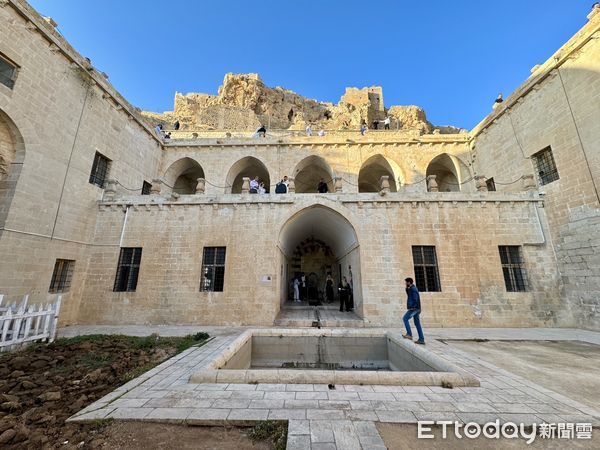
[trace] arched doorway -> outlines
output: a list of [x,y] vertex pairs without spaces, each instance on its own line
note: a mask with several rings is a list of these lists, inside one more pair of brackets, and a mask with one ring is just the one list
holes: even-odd
[[390,188],[390,192],[398,192],[397,183],[398,181],[394,171],[389,161],[383,155],[373,155],[365,161],[360,170],[358,180],[359,188],[359,192],[378,192],[381,190],[380,185],[380,180],[382,176],[388,176]]
[[330,192],[334,192],[334,184],[333,180],[334,174],[328,163],[320,156],[312,155],[301,160],[296,166],[293,173],[295,185],[296,193],[316,193],[318,184],[322,178],[327,184]]
[[468,172],[468,169],[459,161],[455,158],[445,153],[434,158],[429,164],[426,171],[426,176],[436,175],[436,181],[440,192],[456,192],[461,190],[460,182]]
[[264,183],[266,191],[270,193],[270,177],[268,169],[263,162],[256,158],[248,156],[241,159],[232,165],[228,173],[226,180],[226,193],[239,194],[242,190],[243,178],[247,177],[251,178],[258,177],[260,182]]
[[173,192],[182,195],[190,195],[195,194],[198,178],[205,178],[205,174],[204,171],[198,162],[190,158],[186,157],[173,163],[165,173],[163,178],[166,184],[173,187]]
[[293,279],[304,273],[306,280],[306,290],[303,294],[303,304],[327,304],[325,284],[329,272],[334,280],[334,296],[333,307],[339,307],[338,288],[341,277],[345,276],[352,285],[355,312],[362,316],[362,296],[360,282],[360,264],[358,239],[354,228],[347,218],[336,211],[323,205],[314,205],[300,211],[294,215],[283,225],[279,237],[279,246],[281,261],[282,282],[281,289],[281,308],[293,306]]
[[0,109],[0,227],[3,226],[8,213],[9,208],[15,193],[17,183],[25,157],[25,147],[23,138],[14,122]]

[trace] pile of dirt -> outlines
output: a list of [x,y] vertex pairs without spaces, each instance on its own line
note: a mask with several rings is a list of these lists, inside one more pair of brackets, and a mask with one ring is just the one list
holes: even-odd
[[116,388],[191,345],[199,345],[209,337],[204,332],[197,335],[177,338],[109,336],[98,335],[59,340],[51,344],[32,345],[23,351],[0,355],[0,448],[83,448],[97,448],[103,445],[101,432],[103,427],[98,424],[84,425],[65,423],[67,418]]

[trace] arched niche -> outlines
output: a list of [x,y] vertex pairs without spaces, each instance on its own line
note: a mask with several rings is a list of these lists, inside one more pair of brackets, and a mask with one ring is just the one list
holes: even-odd
[[390,161],[382,155],[377,154],[372,156],[365,161],[361,167],[358,178],[359,192],[378,192],[381,190],[380,183],[381,176],[388,176],[390,188],[390,192],[397,192],[398,190],[399,177],[400,177],[398,168],[394,167]]
[[334,192],[334,175],[333,171],[327,162],[321,157],[316,155],[312,155],[305,158],[298,163],[294,169],[293,174],[295,181],[295,185],[296,193],[317,193],[317,186],[322,178],[327,184],[330,192]]
[[176,161],[168,168],[163,177],[166,184],[173,187],[173,192],[183,195],[188,195],[195,194],[198,178],[205,178],[205,174],[203,169],[199,163],[191,158],[186,157]]
[[251,179],[258,177],[260,182],[263,182],[267,191],[270,192],[270,175],[265,163],[254,157],[248,156],[239,160],[233,164],[228,173],[226,180],[226,193],[240,194],[242,190],[243,178],[247,177]]

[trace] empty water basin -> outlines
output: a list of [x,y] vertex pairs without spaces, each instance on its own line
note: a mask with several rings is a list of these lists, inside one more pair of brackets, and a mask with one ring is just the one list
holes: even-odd
[[477,378],[434,353],[403,338],[399,335],[378,330],[314,329],[262,329],[246,331],[203,370],[191,375],[191,383],[304,383],[341,384],[423,385],[480,386]]

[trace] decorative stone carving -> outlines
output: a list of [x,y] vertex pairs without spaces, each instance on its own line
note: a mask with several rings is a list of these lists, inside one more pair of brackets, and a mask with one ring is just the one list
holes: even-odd
[[337,194],[337,192],[342,192],[343,190],[342,177],[337,177],[337,176],[333,178],[334,182],[334,190]]
[[427,190],[430,192],[438,192],[439,190],[438,185],[436,179],[436,175],[430,175],[428,176],[427,177]]
[[196,194],[204,194],[205,192],[205,184],[206,182],[204,178],[198,178],[197,180],[196,191],[195,189]]
[[295,193],[295,182],[294,178],[290,178],[289,176],[288,180],[288,184],[287,193]]
[[154,179],[153,178],[151,187],[150,192],[153,195],[158,195],[161,193],[162,181],[161,179]]
[[489,190],[488,189],[486,181],[486,177],[482,175],[475,175],[474,178],[477,191],[481,192],[485,192]]
[[250,178],[248,177],[243,177],[243,181],[241,191],[242,194],[249,194],[250,188]]
[[381,195],[385,195],[389,193],[390,191],[389,176],[381,176],[380,181],[380,193]]

